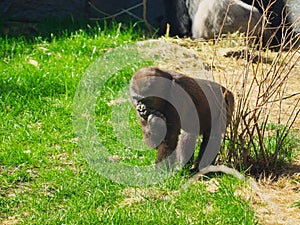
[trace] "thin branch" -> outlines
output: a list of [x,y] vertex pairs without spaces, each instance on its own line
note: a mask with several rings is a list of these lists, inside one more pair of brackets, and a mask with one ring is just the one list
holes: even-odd
[[114,18],[127,12],[128,11],[132,10],[141,6],[143,6],[144,3],[140,3],[138,4],[133,6],[127,9],[123,10],[122,10],[119,12],[112,15],[107,16],[102,18],[89,18],[92,20],[105,20]]
[[150,33],[153,33],[153,31],[152,27],[149,23],[147,19],[147,0],[143,0],[143,16],[144,22],[146,26]]
[[88,1],[88,3],[93,9],[99,13],[100,13],[106,16],[110,16],[111,15],[107,13],[103,11],[102,11],[99,9],[93,4],[92,3],[91,1]]
[[293,94],[292,94],[288,96],[283,97],[279,99],[272,100],[268,101],[268,103],[272,103],[280,101],[289,99],[294,97],[298,95],[300,95],[300,92],[298,92]]

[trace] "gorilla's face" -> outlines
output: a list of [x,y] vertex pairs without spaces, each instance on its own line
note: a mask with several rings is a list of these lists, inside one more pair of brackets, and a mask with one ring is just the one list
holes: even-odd
[[163,115],[165,110],[164,111],[165,104],[165,100],[162,99],[157,97],[149,97],[141,99],[137,102],[137,106],[136,109],[139,113],[141,116],[141,114],[147,116],[151,114],[155,114],[155,112],[158,112]]

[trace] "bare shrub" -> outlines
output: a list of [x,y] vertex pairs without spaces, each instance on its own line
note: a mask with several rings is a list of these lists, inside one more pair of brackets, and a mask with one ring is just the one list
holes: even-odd
[[[237,52],[232,52],[228,55],[234,60],[234,58],[243,59],[244,65],[238,71],[239,76],[230,76],[228,73],[225,79],[229,89],[236,93],[235,100],[235,113],[226,138],[226,143],[222,149],[222,153],[218,159],[220,162],[230,164],[235,167],[244,170],[249,169],[255,173],[272,171],[276,170],[283,162],[287,162],[292,160],[297,140],[292,137],[295,126],[298,122],[298,116],[300,112],[300,90],[297,91],[292,87],[300,81],[299,72],[300,65],[299,61],[300,55],[299,40],[299,36],[293,34],[290,29],[286,29],[284,18],[281,26],[273,30],[272,33],[282,28],[282,40],[280,45],[276,46],[276,52],[268,49],[273,35],[262,45],[265,31],[269,32],[267,25],[269,18],[263,18],[266,22],[257,46],[250,41],[254,38],[248,35],[243,40],[245,45],[243,49]],[[217,50],[222,44],[222,39],[217,39],[215,47]]]

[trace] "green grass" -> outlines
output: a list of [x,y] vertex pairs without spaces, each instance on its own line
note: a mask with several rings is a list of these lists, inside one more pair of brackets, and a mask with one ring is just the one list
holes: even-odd
[[[93,170],[84,159],[73,130],[72,119],[73,100],[80,81],[89,67],[95,60],[111,50],[121,45],[143,39],[139,31],[132,28],[116,25],[109,29],[98,27],[81,30],[58,37],[52,35],[50,39],[37,38],[29,41],[21,38],[14,39],[4,38],[0,39],[1,52],[0,73],[0,223],[8,222],[22,224],[255,224],[256,220],[249,203],[234,195],[234,190],[242,184],[233,178],[225,176],[216,178],[219,183],[219,189],[214,193],[207,191],[203,182],[199,182],[178,195],[178,191],[188,178],[184,173],[177,174],[163,183],[148,187],[135,188],[113,182]],[[112,107],[108,103],[118,96],[118,91],[127,85],[133,72],[141,65],[149,65],[151,61],[140,61],[131,66],[127,65],[106,82],[97,103],[96,112],[96,126],[102,140],[111,155],[118,156],[120,161],[133,165],[151,165],[155,159],[155,151],[137,151],[141,149],[128,149],[115,134],[111,120]],[[141,138],[141,130],[132,108],[128,115],[130,126],[129,130],[138,130],[137,138]]]

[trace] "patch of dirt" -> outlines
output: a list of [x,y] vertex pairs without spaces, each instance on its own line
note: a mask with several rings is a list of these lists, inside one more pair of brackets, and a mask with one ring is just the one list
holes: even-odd
[[14,225],[19,223],[19,221],[14,219],[15,218],[10,218],[7,220],[0,221],[0,225]]
[[124,190],[124,194],[125,196],[124,200],[120,203],[121,206],[126,207],[126,206],[134,204],[134,203],[146,201],[148,199],[158,199],[165,200],[168,196],[167,194],[163,193],[162,193],[154,188],[144,188],[138,189],[140,188],[135,188],[129,187]]
[[[254,209],[255,209],[256,215],[258,217],[262,224],[269,225],[274,224],[291,225],[300,224],[300,208],[295,205],[300,199],[300,184],[295,182],[290,178],[283,177],[279,180],[275,182],[268,180],[260,181],[260,189],[262,190],[262,194],[268,196],[269,202],[266,202],[262,200],[256,195],[253,196],[251,202]],[[299,173],[297,178],[300,178]]]

